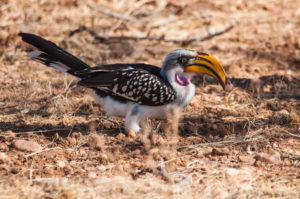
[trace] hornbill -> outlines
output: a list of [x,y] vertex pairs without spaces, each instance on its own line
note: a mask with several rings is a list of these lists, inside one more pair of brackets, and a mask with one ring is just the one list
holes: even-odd
[[91,67],[81,60],[62,49],[55,44],[36,35],[27,33],[20,33],[22,40],[36,47],[39,51],[28,52],[28,56],[46,65],[80,78],[78,84],[90,88],[96,100],[102,104],[104,110],[108,116],[114,116],[125,117],[125,129],[128,133],[130,130],[137,132],[141,130],[140,123],[149,117],[161,119],[165,118],[167,112],[171,112],[178,107],[184,107],[188,105],[192,99],[195,93],[195,85],[191,83],[191,79],[195,73],[202,73],[210,75],[214,78],[225,88],[226,79],[224,70],[220,63],[212,56],[208,54],[191,50],[181,49],[175,50],[168,54],[163,63],[162,68],[152,65],[138,63],[130,64],[114,64]]

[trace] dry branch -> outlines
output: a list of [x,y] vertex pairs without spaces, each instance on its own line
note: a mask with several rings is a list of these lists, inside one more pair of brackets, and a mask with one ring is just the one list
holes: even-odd
[[115,18],[129,21],[134,20],[131,17],[122,15],[118,13],[111,11],[105,10],[99,7],[94,6],[90,5],[89,6],[90,8],[95,10],[101,13],[110,17],[111,17]]
[[96,39],[100,41],[101,42],[109,42],[115,40],[135,40],[133,41],[149,40],[162,41],[170,43],[180,43],[184,46],[185,46],[191,43],[199,41],[203,41],[212,39],[212,38],[223,34],[229,31],[233,28],[233,25],[231,25],[223,30],[215,33],[213,34],[209,34],[205,36],[202,37],[185,40],[167,39],[166,39],[163,37],[147,37],[149,36],[143,37],[121,36],[110,36],[104,35],[106,36],[100,35],[95,31],[85,26],[81,26],[78,28],[74,30],[69,33],[69,36],[72,36],[80,32],[86,31]]
[[293,137],[300,139],[300,136],[292,133],[284,129],[282,129],[283,132]]

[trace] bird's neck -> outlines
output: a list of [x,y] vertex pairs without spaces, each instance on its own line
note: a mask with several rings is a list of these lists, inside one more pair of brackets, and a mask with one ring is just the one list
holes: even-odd
[[161,75],[165,81],[167,81],[172,85],[177,84],[175,85],[186,87],[184,86],[189,86],[191,83],[192,74],[190,73],[185,73],[181,71],[171,70],[173,71],[168,71],[166,72],[162,70],[161,73]]
[[190,83],[190,79],[187,78],[182,75],[176,73],[175,76],[175,81],[181,86],[188,86]]
[[167,80],[176,92],[176,98],[174,102],[172,102],[178,106],[183,107],[189,104],[193,97],[195,93],[195,86],[191,81],[193,74],[191,73],[184,73],[183,71],[177,70],[172,70],[170,71],[164,72],[162,76],[166,82]]

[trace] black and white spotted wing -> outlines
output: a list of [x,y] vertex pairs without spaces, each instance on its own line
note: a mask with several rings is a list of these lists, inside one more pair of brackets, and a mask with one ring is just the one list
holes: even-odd
[[77,83],[81,85],[92,88],[102,97],[109,96],[121,102],[126,102],[131,101],[142,105],[157,106],[166,104],[171,102],[175,100],[176,94],[174,90],[170,84],[162,79],[157,73],[159,71],[155,70],[155,74],[149,71],[139,68],[137,68],[135,64],[134,66],[129,66],[125,68],[115,70],[105,67],[99,67],[95,68],[87,69],[78,73],[82,74],[85,73],[86,77]]

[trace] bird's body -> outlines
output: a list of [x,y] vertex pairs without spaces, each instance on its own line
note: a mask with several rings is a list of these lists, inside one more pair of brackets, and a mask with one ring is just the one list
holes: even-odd
[[142,64],[116,64],[91,67],[86,64],[79,59],[60,48],[53,43],[35,35],[24,33],[20,33],[24,41],[38,48],[42,52],[30,52],[29,56],[47,65],[80,78],[78,84],[90,88],[95,99],[102,105],[104,110],[108,116],[114,116],[125,117],[125,129],[127,132],[131,130],[135,132],[140,131],[140,122],[148,118],[154,118],[161,119],[165,118],[168,112],[172,112],[174,108],[183,107],[189,104],[195,93],[195,85],[190,81],[194,73],[192,72],[206,73],[214,77],[225,87],[225,74],[221,65],[211,55],[190,50],[176,50],[170,53],[166,58],[161,68],[152,65]]

